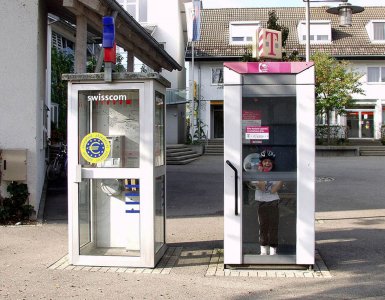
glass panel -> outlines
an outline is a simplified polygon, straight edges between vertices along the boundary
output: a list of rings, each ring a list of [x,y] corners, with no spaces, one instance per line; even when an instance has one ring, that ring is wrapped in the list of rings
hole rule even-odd
[[[362,112],[361,115],[361,137],[364,138],[372,138],[374,137],[374,133],[373,126],[374,128],[373,112]]]
[[[385,82],[385,67],[381,67],[381,82]]]
[[[163,94],[156,92],[155,95],[155,122],[154,126],[155,126],[154,130],[155,152],[155,166],[161,166],[165,164],[165,125],[164,127],[165,121],[165,105],[164,100],[165,98]]]
[[[212,73],[212,84],[216,84],[215,85],[219,84],[223,84],[223,68],[213,68],[211,69]]]
[[[296,174],[297,163],[296,158],[296,97],[287,97],[242,97],[242,134],[243,182],[243,254],[261,254],[261,250],[266,249],[268,254],[272,246],[279,255],[296,255],[296,210],[297,196],[296,187],[297,183]]]
[[[147,0],[140,0],[139,5],[139,22],[146,22],[148,21],[147,14]]]
[[[79,237],[80,241],[80,255],[117,256],[140,256],[140,188],[138,179],[94,179],[84,181],[80,184],[79,201],[80,212],[79,220],[81,220]]]
[[[155,181],[155,252],[156,254],[165,243],[165,226],[164,228],[165,222],[165,175],[156,178]]]
[[[374,23],[373,24],[374,36],[374,40],[385,40],[385,23],[381,22],[376,22]]]
[[[90,192],[90,184],[89,180],[84,180],[79,183],[79,191],[78,189],[79,197],[79,206],[78,204],[79,212],[78,210],[79,216],[79,243],[80,247],[84,247],[91,242],[91,208],[89,192]]]
[[[223,138],[224,136],[223,114],[223,107],[221,106],[214,106],[214,112],[213,110],[214,120],[214,138]]]
[[[100,133],[106,137],[110,144],[110,151],[108,157],[101,162],[91,164],[80,155],[79,160],[81,165],[88,167],[114,167],[139,168],[139,140],[140,136],[139,119],[139,90],[98,90],[96,91],[79,91],[79,97],[78,101],[79,109],[79,146],[87,133],[94,132]],[[87,149],[93,147],[91,142],[87,144]]]
[[[359,113],[357,112],[348,112],[347,115],[348,138],[358,138],[359,136]]]
[[[368,75],[367,73],[368,78],[367,81],[370,82],[379,82],[380,75],[380,71],[379,67],[368,67]]]

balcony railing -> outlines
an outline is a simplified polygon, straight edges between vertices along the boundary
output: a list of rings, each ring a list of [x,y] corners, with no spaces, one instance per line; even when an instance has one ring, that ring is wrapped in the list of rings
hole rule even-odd
[[[167,89],[166,92],[166,103],[167,105],[176,104],[180,104],[187,103],[189,102],[188,95],[189,95],[188,90],[184,89]]]

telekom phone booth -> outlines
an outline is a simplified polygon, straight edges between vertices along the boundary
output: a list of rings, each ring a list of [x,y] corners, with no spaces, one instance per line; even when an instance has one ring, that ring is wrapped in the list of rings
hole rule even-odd
[[[315,155],[314,82],[314,63],[296,62],[252,62],[246,63],[230,62],[224,64],[224,216],[224,265],[254,264],[259,265],[299,265],[310,266],[314,264],[315,239],[314,217],[315,209],[315,199],[314,194],[315,180],[314,159]]]
[[[165,237],[165,89],[171,84],[157,73],[142,74],[132,73],[124,74],[114,74],[112,82],[103,82],[103,74],[70,74],[65,76],[68,81],[68,188],[69,210],[69,260],[72,265],[144,267],[154,267],[166,250]]]

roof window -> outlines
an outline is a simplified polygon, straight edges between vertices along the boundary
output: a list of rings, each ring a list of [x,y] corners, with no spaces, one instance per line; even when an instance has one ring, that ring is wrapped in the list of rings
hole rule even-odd
[[[230,44],[252,44],[253,40],[253,36],[255,36],[257,31],[260,26],[260,22],[258,21],[251,21],[245,22],[247,21],[243,22],[230,22],[229,30],[230,40]]]
[[[321,44],[330,43],[332,42],[331,33],[331,21],[329,20],[311,20],[310,25],[310,43],[315,44]],[[306,21],[301,21],[298,25],[298,39],[300,43],[300,44],[304,44],[306,41],[307,32],[306,27]]]
[[[370,39],[373,43],[385,43],[385,20],[371,20],[366,26],[366,28],[368,35]]]

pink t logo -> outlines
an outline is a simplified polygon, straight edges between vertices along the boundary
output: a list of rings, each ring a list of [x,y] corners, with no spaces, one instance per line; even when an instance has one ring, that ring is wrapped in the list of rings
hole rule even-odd
[[[269,40],[269,35],[270,35],[270,41],[269,41],[270,45],[270,50],[268,54],[276,56],[276,53],[274,51],[275,47],[274,46],[274,40],[278,41],[278,33],[274,32],[273,32],[266,30],[266,40]]]

